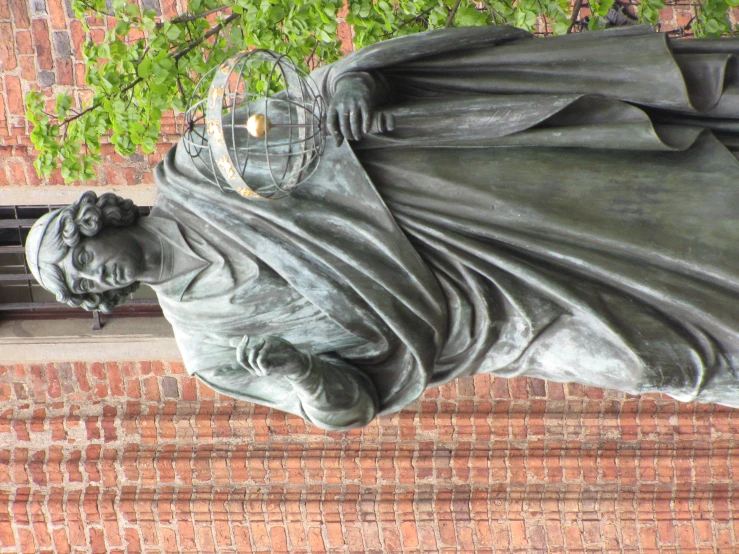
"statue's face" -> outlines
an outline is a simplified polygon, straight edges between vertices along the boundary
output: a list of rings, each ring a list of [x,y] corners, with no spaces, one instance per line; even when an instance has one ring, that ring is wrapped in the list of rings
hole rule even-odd
[[[144,269],[144,254],[140,245],[133,235],[124,228],[106,227],[93,237],[84,237],[76,247],[70,248],[66,255],[57,265],[63,270],[68,285],[71,291],[78,294],[89,293],[98,293],[122,288],[137,282]]]

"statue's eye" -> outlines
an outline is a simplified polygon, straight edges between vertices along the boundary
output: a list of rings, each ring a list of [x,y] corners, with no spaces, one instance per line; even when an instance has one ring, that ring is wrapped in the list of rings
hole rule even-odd
[[[89,291],[91,287],[91,281],[87,279],[83,279],[80,281],[79,288],[84,292],[89,292]]]
[[[81,266],[85,266],[91,262],[92,260],[92,254],[84,248],[80,253],[78,257],[79,263]]]

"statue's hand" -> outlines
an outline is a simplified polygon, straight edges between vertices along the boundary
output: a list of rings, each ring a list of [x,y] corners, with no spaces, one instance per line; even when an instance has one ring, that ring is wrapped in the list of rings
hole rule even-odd
[[[310,369],[308,355],[301,352],[287,341],[278,337],[268,336],[256,339],[245,336],[236,346],[236,357],[239,364],[247,371],[257,376],[279,375],[291,378],[298,378]]]
[[[363,136],[371,132],[382,132],[391,131],[394,127],[394,120],[391,114],[375,113],[371,87],[361,77],[347,76],[339,81],[328,108],[327,121],[328,129],[336,141],[338,147],[343,142],[344,138],[354,141],[360,140]]]

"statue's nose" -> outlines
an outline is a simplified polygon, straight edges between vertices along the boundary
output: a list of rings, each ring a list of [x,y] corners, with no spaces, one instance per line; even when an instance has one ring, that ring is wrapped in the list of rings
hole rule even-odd
[[[104,264],[98,264],[100,265],[85,268],[82,272],[84,277],[100,283],[104,282],[105,272],[105,268]]]

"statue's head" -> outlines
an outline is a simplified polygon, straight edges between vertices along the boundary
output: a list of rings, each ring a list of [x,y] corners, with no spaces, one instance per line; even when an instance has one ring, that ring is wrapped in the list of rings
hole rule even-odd
[[[139,287],[139,282],[132,279],[143,258],[137,244],[125,229],[138,221],[139,211],[131,200],[125,200],[112,193],[106,193],[98,197],[93,191],[86,191],[76,203],[44,215],[32,227],[26,241],[26,258],[30,270],[40,285],[55,295],[57,300],[71,306],[107,312],[124,303],[128,295]]]

